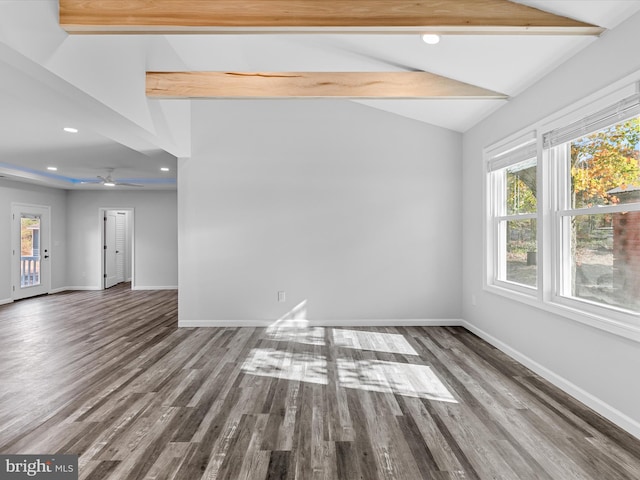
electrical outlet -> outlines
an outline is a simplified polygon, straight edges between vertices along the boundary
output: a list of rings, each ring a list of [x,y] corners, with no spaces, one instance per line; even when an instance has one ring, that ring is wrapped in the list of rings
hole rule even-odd
[[[471,296],[471,303],[474,307],[475,306],[477,305],[477,301],[476,296],[477,295],[473,294]]]
[[[285,291],[278,291],[277,294],[277,301],[280,302],[285,302],[286,300],[286,295]]]

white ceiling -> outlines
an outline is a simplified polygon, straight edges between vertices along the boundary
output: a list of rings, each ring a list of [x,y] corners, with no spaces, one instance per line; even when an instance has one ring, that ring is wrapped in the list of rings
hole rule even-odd
[[[69,36],[57,25],[57,0],[3,0],[0,5],[0,175],[22,181],[35,182],[68,189],[105,188],[81,183],[114,169],[113,177],[143,184],[145,189],[175,188],[176,156],[189,155],[189,100],[147,100],[144,94],[144,70],[342,71],[393,71],[424,70],[515,97],[597,38],[576,36],[455,35],[443,37],[439,45],[428,46],[416,35],[377,35],[303,34],[281,35]],[[357,100],[363,105],[463,133],[509,100],[384,100]],[[518,2],[610,29],[640,11],[640,0],[523,0]],[[62,132],[65,125],[79,128],[77,135]],[[48,166],[59,167],[55,175],[47,171]],[[170,167],[170,172],[160,172],[160,167]]]

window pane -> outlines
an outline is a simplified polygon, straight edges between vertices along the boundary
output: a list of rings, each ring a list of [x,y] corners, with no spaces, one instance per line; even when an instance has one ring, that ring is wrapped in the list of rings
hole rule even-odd
[[[504,271],[505,278],[502,280],[535,287],[537,284],[537,255],[536,232],[536,219],[526,219],[528,220],[506,221],[502,222],[507,226],[501,230],[506,233],[506,239],[505,243],[506,247],[506,267]]]
[[[535,213],[537,208],[536,193],[536,159],[532,159],[511,166],[506,168],[506,209],[507,214]]]
[[[638,163],[640,146],[640,118],[633,118],[571,142],[571,200],[572,208],[583,208],[599,205],[640,202],[640,168]]]
[[[40,217],[21,216],[21,239],[20,243],[21,259],[21,288],[36,286],[40,285]]]
[[[572,296],[598,303],[638,311],[640,298],[640,212],[630,212],[611,214],[583,215],[573,217],[571,224],[571,263],[572,267],[571,280]]]

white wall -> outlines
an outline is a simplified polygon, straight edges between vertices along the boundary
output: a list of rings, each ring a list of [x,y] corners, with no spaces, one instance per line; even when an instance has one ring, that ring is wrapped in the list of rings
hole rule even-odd
[[[640,437],[640,384],[637,380],[640,369],[640,344],[502,297],[483,291],[483,242],[482,149],[621,79],[640,68],[638,49],[640,42],[640,15],[636,15],[616,29],[608,33],[487,119],[464,135],[463,192],[464,197],[463,218],[464,231],[463,256],[464,261],[463,316],[473,329],[516,355],[587,403]],[[477,299],[477,305],[472,305],[472,295]]]
[[[81,288],[96,289],[100,287],[101,263],[101,229],[99,213],[101,208],[134,209],[134,283],[132,287],[136,289],[165,288],[176,288],[178,283],[177,250],[177,199],[175,191],[144,191],[119,190],[106,192],[84,191],[70,191],[68,195],[68,285],[72,288]]]
[[[192,158],[179,160],[180,324],[260,323],[273,322],[307,299],[307,319],[317,322],[355,322],[359,320],[458,319],[460,315],[461,237],[460,213],[461,137],[458,133],[409,120],[347,101],[197,101],[192,104]],[[287,302],[276,302],[279,290],[286,291]]]
[[[66,191],[42,187],[29,184],[15,182],[0,178],[0,303],[5,303],[11,300],[11,263],[12,259],[11,250],[11,204],[15,202],[47,206],[51,206],[51,237],[50,254],[51,276],[51,288],[55,290],[66,286],[66,232]]]

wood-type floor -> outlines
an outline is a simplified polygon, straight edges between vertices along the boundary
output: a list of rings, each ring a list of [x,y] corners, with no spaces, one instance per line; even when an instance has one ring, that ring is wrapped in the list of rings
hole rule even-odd
[[[17,302],[0,307],[0,454],[79,454],[80,479],[184,479],[349,479],[507,479],[584,479],[607,480],[640,479],[640,442],[463,328],[309,328],[302,322],[279,322],[268,328],[177,328],[177,294],[173,291],[130,291],[126,283],[104,292],[69,292]]]

